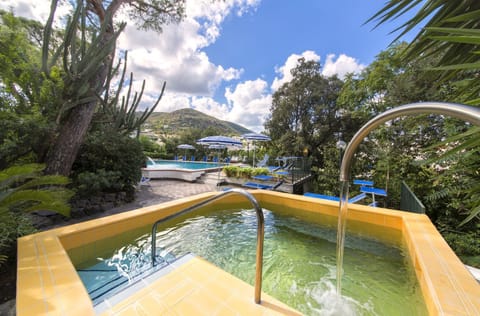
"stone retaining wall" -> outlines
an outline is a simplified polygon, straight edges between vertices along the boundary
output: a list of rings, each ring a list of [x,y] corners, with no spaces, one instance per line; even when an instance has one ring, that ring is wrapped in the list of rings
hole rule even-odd
[[[113,208],[127,203],[127,196],[125,192],[120,192],[116,193],[104,193],[100,195],[90,197],[86,199],[74,199],[70,202],[71,208],[70,218],[51,211],[37,211],[31,213],[32,222],[35,227],[40,230],[66,222],[70,221],[72,219],[79,219],[103,212]]]

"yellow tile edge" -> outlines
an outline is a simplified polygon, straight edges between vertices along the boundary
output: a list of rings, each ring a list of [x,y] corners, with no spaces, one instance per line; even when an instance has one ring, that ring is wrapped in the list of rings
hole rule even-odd
[[[20,238],[18,242],[17,295],[17,315],[47,314],[94,315],[92,304],[65,250],[87,243],[87,237],[93,235],[97,238],[111,236],[133,228],[146,225],[205,199],[218,192],[210,192],[157,205],[31,235]],[[480,286],[449,247],[427,217],[423,215],[357,205],[350,205],[348,218],[379,225],[402,231],[430,314],[459,315],[480,315]],[[267,202],[294,207],[333,216],[338,213],[338,202],[334,202],[278,192],[259,190],[250,190],[260,203]],[[220,203],[239,202],[242,197],[228,196]]]

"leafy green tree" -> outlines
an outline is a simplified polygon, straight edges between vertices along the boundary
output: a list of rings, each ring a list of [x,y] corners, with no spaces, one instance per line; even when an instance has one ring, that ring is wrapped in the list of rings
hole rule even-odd
[[[41,161],[48,145],[53,124],[49,123],[52,116],[51,108],[55,101],[56,97],[49,93],[51,86],[61,85],[58,75],[52,75],[51,80],[43,80],[39,70],[40,62],[39,34],[43,28],[36,22],[16,17],[8,12],[0,11],[0,67],[0,79],[2,83],[0,87],[0,168],[6,168],[18,160],[26,162]]]
[[[265,127],[271,138],[279,144],[279,154],[302,156],[305,148],[311,153],[317,154],[317,159],[322,160],[318,152],[319,146],[335,139],[335,134],[341,130],[340,120],[337,119],[341,114],[336,104],[336,100],[343,83],[337,77],[326,78],[320,74],[320,65],[316,62],[301,58],[297,67],[292,70],[293,79],[279,88],[274,94],[270,111],[270,116],[266,119]]]

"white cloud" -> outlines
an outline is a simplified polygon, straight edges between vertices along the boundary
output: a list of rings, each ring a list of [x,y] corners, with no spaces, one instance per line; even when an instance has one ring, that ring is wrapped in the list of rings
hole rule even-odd
[[[336,60],[335,59],[336,55],[334,54],[327,55],[325,63],[322,70],[322,74],[326,76],[332,76],[336,74],[339,78],[343,79],[347,73],[358,73],[365,68],[365,65],[359,63],[355,58],[348,56],[344,54],[340,54]]]
[[[168,81],[168,91],[182,94],[186,93],[197,96],[211,96],[219,85],[224,81],[229,81],[240,78],[243,69],[227,68],[213,64],[202,49],[214,42],[219,35],[220,24],[231,11],[235,9],[234,5],[238,5],[238,10],[245,10],[245,1],[222,1],[218,2],[202,1],[189,1],[187,5],[187,18],[178,25],[167,25],[161,34],[136,30],[134,26],[128,26],[120,38],[118,48],[129,50],[129,70],[134,72],[136,76],[156,81]],[[204,21],[201,25],[197,20]]]
[[[296,54],[293,54],[288,57],[284,65],[275,69],[275,71],[280,77],[275,77],[273,82],[271,86],[272,90],[275,91],[279,89],[283,84],[291,81],[293,77],[292,78],[291,70],[298,66],[298,59],[303,57],[306,61],[310,61],[310,60],[318,62],[320,61],[320,57],[313,51],[307,50],[300,55]]]
[[[196,110],[217,118],[223,120],[228,120],[229,113],[229,109],[227,105],[219,103],[213,99],[209,97],[193,97],[191,100],[191,106]]]
[[[50,1],[18,0],[0,0],[0,8],[6,10],[10,10],[11,7],[15,15],[20,16],[39,21],[45,23],[47,20],[50,13]],[[56,17],[63,17],[71,11],[72,7],[69,2],[64,0],[60,0],[56,9],[55,14]]]
[[[246,81],[237,85],[233,91],[229,88],[226,89],[225,96],[231,109],[228,115],[228,120],[235,122],[255,131],[258,132],[262,131],[265,118],[269,112],[271,103],[271,94],[268,93],[268,83],[261,79],[257,79],[253,81]]]

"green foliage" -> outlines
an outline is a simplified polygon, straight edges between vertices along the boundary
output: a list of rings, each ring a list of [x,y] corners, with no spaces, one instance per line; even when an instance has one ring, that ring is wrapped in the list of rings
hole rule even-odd
[[[343,125],[339,116],[343,109],[340,109],[336,101],[343,83],[336,77],[325,78],[321,73],[319,63],[300,58],[298,66],[291,71],[293,78],[290,82],[284,84],[274,93],[271,108],[271,114],[265,122],[265,128],[273,140],[273,146],[277,147],[275,151],[280,155],[295,156],[301,156],[306,148],[314,156],[317,165],[323,165],[325,155],[317,149],[328,143],[334,143],[339,133],[352,127]]]
[[[0,213],[9,212],[19,209],[25,211],[48,210],[56,212],[65,216],[69,216],[70,208],[67,201],[72,197],[72,192],[63,188],[70,181],[66,177],[54,175],[50,176],[42,176],[41,172],[44,168],[44,165],[34,164],[15,166],[0,171]]]
[[[223,172],[225,173],[227,177],[239,177],[239,172],[240,168],[239,166],[235,166],[231,165],[233,166],[226,166],[223,168]]]
[[[122,191],[123,187],[121,180],[121,171],[105,171],[104,169],[100,169],[93,172],[86,171],[79,173],[75,181],[77,197],[86,198],[97,195],[101,192],[117,192]]]
[[[466,257],[475,256],[480,256],[480,235],[477,230],[476,232],[471,232],[465,233],[453,231],[446,231],[442,232],[442,235],[450,246],[456,253]]]
[[[36,230],[32,225],[30,220],[25,213],[19,212],[0,212],[0,268],[10,256],[15,256],[16,248],[15,246],[17,238],[30,234],[34,233]]]
[[[145,162],[145,157],[142,151],[142,147],[138,140],[125,135],[106,131],[96,131],[90,133],[81,149],[73,168],[73,175],[74,183],[85,185],[94,181],[93,177],[90,173],[96,173],[101,183],[99,185],[103,192],[112,192],[123,191],[127,192],[129,198],[133,198],[135,186],[139,181],[141,177],[141,168]],[[119,178],[115,182],[116,177]]]
[[[119,24],[117,32],[112,32],[111,26],[105,23],[95,32],[86,28],[86,8],[84,8],[82,2],[78,2],[72,15],[67,22],[62,45],[50,54],[50,38],[53,31],[52,25],[58,0],[53,0],[49,18],[45,27],[42,62],[42,71],[48,77],[52,72],[52,67],[58,64],[61,56],[61,63],[63,66],[63,90],[61,95],[62,101],[62,105],[58,113],[58,122],[74,107],[98,101],[98,95],[105,90],[105,83],[99,75],[105,73],[106,61],[109,60],[115,48],[115,43],[118,37],[125,27],[125,23]],[[109,19],[111,19],[110,13],[107,13]]]
[[[186,5],[185,0],[178,0],[174,1],[166,0],[157,0],[135,1],[120,0],[118,6],[122,3],[130,3],[128,12],[129,16],[135,21],[137,26],[141,29],[162,32],[162,25],[180,22],[185,16],[185,9]],[[88,2],[93,2],[93,0],[88,0]]]
[[[340,168],[340,154],[339,149],[336,148],[334,144],[329,144],[322,149],[324,156],[324,161],[323,168],[319,168],[318,166],[312,166],[312,172],[315,177],[315,181],[313,183],[313,191],[323,194],[336,196],[340,196],[340,186],[339,182]]]
[[[480,142],[478,137],[479,127],[473,127],[466,132],[446,139],[446,140],[431,147],[430,149],[436,151],[445,151],[445,154],[437,157],[435,161],[442,169],[439,176],[436,179],[436,190],[429,195],[428,199],[433,202],[440,203],[442,202],[445,214],[455,214],[458,220],[463,219],[458,225],[462,226],[466,225],[465,229],[469,229],[467,223],[475,224],[480,222],[480,161],[479,157],[480,149]]]
[[[42,116],[38,113],[28,114],[29,113],[21,114],[17,113],[12,109],[11,111],[7,109],[3,111],[0,108],[0,169],[3,169],[20,160],[29,161],[35,161],[42,150],[48,130],[48,124]]]
[[[155,142],[149,137],[144,135],[140,135],[139,139],[138,139],[142,146],[143,153],[147,156],[153,158],[161,158],[164,154],[165,156],[165,151],[164,147]]]
[[[368,21],[378,21],[377,26],[388,21],[392,21],[401,16],[416,11],[405,23],[395,30],[399,32],[398,39],[418,25],[424,24],[424,26],[409,46],[404,61],[408,62],[419,57],[424,58],[438,57],[437,63],[431,68],[437,70],[436,74],[439,79],[443,80],[455,78],[466,71],[470,74],[467,79],[463,80],[463,88],[460,92],[477,100],[472,104],[479,104],[478,94],[480,90],[480,79],[476,74],[480,66],[478,59],[478,52],[480,48],[480,3],[475,0],[456,1],[440,0],[427,0],[420,6],[420,1],[412,0],[391,0]]]
[[[225,167],[224,166],[223,171],[227,176],[228,177],[245,178],[249,179],[255,176],[260,175],[265,175],[269,174],[269,172],[268,168],[263,168],[243,167],[230,165]]]
[[[40,51],[31,40],[28,26],[30,25],[26,20],[14,17],[13,14],[0,11],[2,23],[0,26],[0,56],[0,73],[2,81],[2,87],[3,93],[11,98],[11,103],[23,109],[28,108],[35,100],[38,96],[42,78],[39,74]]]
[[[129,14],[142,28],[160,31],[163,24],[177,22],[183,19],[184,1],[160,1],[156,0],[140,1],[96,1],[90,0],[73,2],[74,12],[67,22],[62,43],[59,47],[52,49],[51,41],[52,27],[58,0],[52,0],[50,14],[45,27],[44,40],[42,50],[42,72],[47,78],[51,72],[51,66],[62,65],[62,74],[63,88],[57,99],[61,100],[57,118],[59,127],[45,160],[47,165],[46,172],[52,174],[70,174],[75,159],[90,126],[98,102],[102,95],[107,94],[103,99],[107,104],[111,96],[108,91],[111,76],[117,72],[112,67],[115,51],[116,42],[126,24],[115,22],[115,18],[120,12]],[[132,113],[139,104],[140,96],[130,101],[130,91],[124,102],[117,102],[122,84],[113,96],[113,102],[115,107],[113,120],[109,120],[116,126],[128,131],[138,126],[150,112],[146,111],[144,116],[138,118]]]
[[[26,215],[26,212],[45,210],[56,212],[65,216],[68,216],[70,212],[69,200],[74,192],[63,188],[69,183],[69,179],[61,176],[43,176],[41,173],[44,168],[44,165],[34,164],[21,165],[15,166],[0,171],[0,265],[5,261],[15,244],[17,238],[35,231]]]

